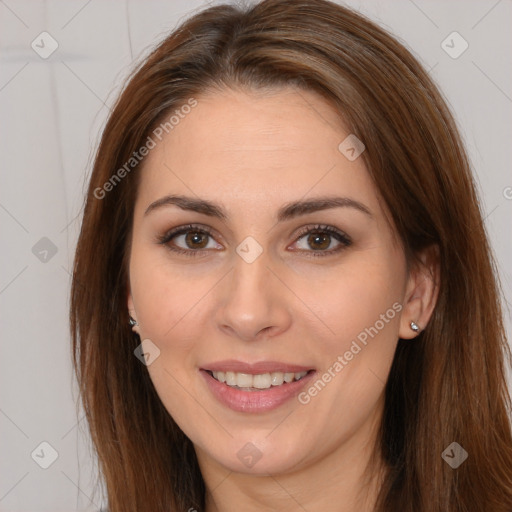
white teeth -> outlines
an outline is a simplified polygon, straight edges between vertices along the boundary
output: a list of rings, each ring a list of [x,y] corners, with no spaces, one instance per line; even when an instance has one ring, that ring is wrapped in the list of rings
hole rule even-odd
[[[305,371],[296,373],[291,373],[275,372],[255,375],[235,372],[231,372],[213,371],[212,373],[214,378],[219,381],[233,387],[243,388],[268,389],[272,386],[279,386],[286,382],[289,383],[304,377],[309,372]]]
[[[268,372],[267,374],[255,375],[253,377],[253,387],[260,389],[266,389],[271,387],[271,376]]]
[[[236,385],[241,388],[250,387],[252,387],[253,383],[253,376],[249,374],[240,373],[236,373]]]
[[[280,372],[273,372],[271,375],[271,383],[273,386],[277,386],[283,384],[284,380],[284,374]]]

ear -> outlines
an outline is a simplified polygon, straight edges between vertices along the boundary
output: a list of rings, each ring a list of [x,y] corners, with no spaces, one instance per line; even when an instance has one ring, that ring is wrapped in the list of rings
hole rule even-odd
[[[420,332],[425,329],[430,319],[438,297],[440,277],[440,268],[439,247],[436,245],[432,245],[420,252],[409,273],[404,300],[404,305],[400,322],[399,337],[403,339],[410,339],[414,338],[419,334],[411,328],[411,321],[419,326]]]
[[[137,315],[136,314],[132,296],[131,291],[128,292],[127,305],[130,317],[136,321],[137,321],[137,324],[132,326],[132,331],[133,331],[140,335],[140,331],[138,323]]]

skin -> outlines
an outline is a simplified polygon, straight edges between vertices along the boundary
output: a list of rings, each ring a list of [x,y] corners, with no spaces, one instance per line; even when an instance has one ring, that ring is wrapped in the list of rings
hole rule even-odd
[[[350,162],[337,148],[349,134],[330,105],[314,93],[285,88],[272,91],[219,90],[197,97],[198,105],[146,156],[135,207],[129,270],[130,288],[127,304],[142,341],[149,338],[161,352],[147,370],[165,407],[194,444],[207,489],[207,511],[332,510],[332,502],[340,512],[371,510],[381,476],[366,482],[364,475],[382,413],[384,387],[399,337],[412,340],[411,320],[425,328],[436,301],[435,268],[427,254],[419,255],[426,264],[407,271],[404,253],[361,157]],[[273,411],[258,413],[236,412],[219,403],[210,392],[198,370],[209,363],[230,358],[248,362],[271,360],[306,365],[322,375],[366,328],[374,325],[397,302],[402,308],[307,405],[293,398]],[[365,204],[372,216],[350,207],[326,209],[278,223],[275,212],[287,202],[335,194]],[[219,202],[229,215],[226,221],[169,205],[144,213],[150,204],[168,194],[178,194]],[[346,248],[331,236],[321,250],[307,234],[298,239],[299,228],[329,225],[347,234],[353,243]],[[172,228],[192,223],[211,228],[213,237],[187,243],[184,234],[164,245],[156,240]],[[253,263],[246,263],[235,250],[247,236],[252,236],[264,251]],[[250,469],[236,455],[249,441],[259,450],[261,457]],[[192,251],[203,250],[195,258],[171,252],[169,245]],[[338,248],[342,250],[322,257],[311,254]]]

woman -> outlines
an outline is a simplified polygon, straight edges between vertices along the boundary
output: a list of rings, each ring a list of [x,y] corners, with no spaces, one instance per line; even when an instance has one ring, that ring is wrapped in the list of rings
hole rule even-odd
[[[267,0],[245,9],[225,5],[208,8],[189,19],[160,44],[132,76],[116,104],[102,136],[91,178],[76,256],[71,303],[71,319],[75,365],[90,428],[107,489],[110,511],[330,510],[335,511],[512,511],[512,441],[505,364],[511,358],[505,338],[493,263],[467,157],[452,117],[435,85],[411,54],[386,32],[357,13],[325,0]]]

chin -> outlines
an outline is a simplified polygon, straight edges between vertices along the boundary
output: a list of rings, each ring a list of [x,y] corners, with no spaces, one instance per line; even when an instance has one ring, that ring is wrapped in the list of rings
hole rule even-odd
[[[235,439],[230,439],[229,445],[224,446],[220,451],[218,445],[215,450],[207,449],[208,456],[227,469],[233,472],[264,476],[271,474],[282,474],[294,471],[307,456],[308,449],[298,435],[296,443],[289,438],[283,439],[277,436],[272,440],[268,438],[269,434],[265,433],[258,436],[236,436]]]

